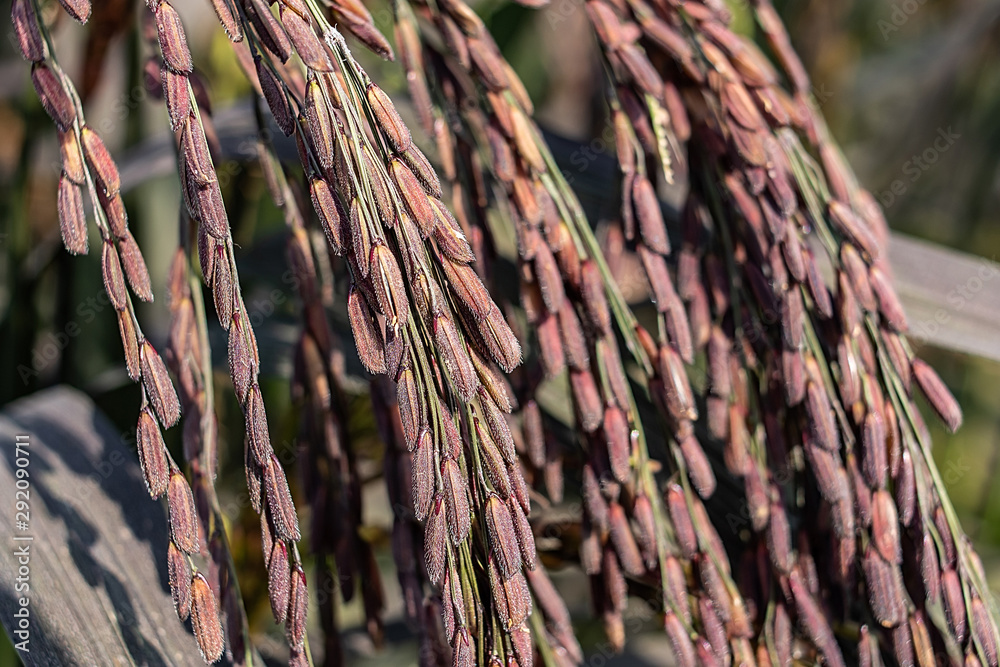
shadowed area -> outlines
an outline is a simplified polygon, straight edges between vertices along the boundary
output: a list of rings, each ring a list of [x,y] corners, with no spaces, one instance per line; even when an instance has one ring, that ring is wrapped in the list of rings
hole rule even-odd
[[[14,550],[23,545],[29,545],[30,653],[20,654],[26,665],[165,665],[202,663],[197,646],[187,627],[176,620],[166,580],[165,563],[168,529],[163,505],[150,499],[143,483],[134,452],[126,446],[127,438],[116,432],[85,395],[67,388],[54,388],[9,405],[0,414],[0,484],[8,509],[0,515],[0,532],[5,546],[0,553],[0,620],[16,644],[16,613],[23,592],[16,592],[19,565]],[[15,443],[17,435],[28,435],[28,456],[30,519],[27,531],[18,529],[13,507],[16,476]],[[14,541],[17,536],[31,536],[31,541]]]

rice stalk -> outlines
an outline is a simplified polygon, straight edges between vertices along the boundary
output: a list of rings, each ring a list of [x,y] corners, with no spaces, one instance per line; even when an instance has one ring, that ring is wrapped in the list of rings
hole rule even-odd
[[[147,2],[153,16],[162,60],[161,81],[171,123],[178,140],[178,169],[187,212],[197,224],[197,237],[202,276],[212,291],[219,322],[229,333],[230,373],[237,399],[243,409],[246,426],[246,473],[253,507],[262,517],[262,531],[288,553],[288,559],[273,559],[265,553],[269,580],[281,580],[280,588],[289,590],[287,604],[274,607],[276,620],[283,622],[294,659],[308,660],[305,642],[303,602],[307,597],[296,543],[301,536],[298,521],[285,475],[271,445],[266,414],[258,382],[259,356],[252,328],[242,296],[226,210],[210,150],[206,128],[207,117],[203,115],[189,79],[192,69],[184,29],[176,12],[169,2]],[[223,591],[234,600],[236,618],[242,618],[233,587]],[[213,662],[219,657],[205,651],[206,639],[200,636],[207,661]],[[243,642],[241,624],[239,633],[230,640]]]
[[[126,212],[121,197],[119,171],[99,135],[87,125],[76,90],[56,60],[48,28],[40,19],[39,3],[20,0],[12,6],[12,16],[23,55],[32,62],[32,79],[44,108],[54,120],[59,131],[63,170],[59,185],[58,208],[64,244],[72,254],[84,254],[88,251],[84,191],[89,195],[102,246],[102,266],[105,288],[117,314],[129,377],[143,388],[137,431],[138,454],[148,490],[153,498],[167,496],[170,522],[170,541],[167,555],[176,610],[182,620],[193,614],[203,655],[208,662],[214,662],[222,653],[222,632],[212,589],[197,584],[204,580],[190,562],[191,555],[211,549],[204,539],[206,533],[217,539],[199,519],[191,486],[164,445],[161,430],[180,421],[181,405],[165,364],[149,340],[143,335],[132,301],[132,294],[145,302],[153,299],[148,272],[141,252],[128,228]],[[87,2],[63,2],[65,10],[78,21],[85,22],[91,10]],[[204,475],[195,469],[193,473],[199,491],[203,489]]]
[[[531,100],[476,13],[462,1],[394,3],[395,39],[420,124],[437,145],[443,182],[389,98],[352,56],[345,33],[387,59],[395,54],[365,7],[354,0],[213,0],[212,5],[255,92],[299,150],[304,186],[275,157],[258,107],[260,162],[269,192],[287,222],[289,263],[304,305],[293,387],[302,409],[303,489],[313,507],[310,535],[321,589],[332,590],[337,575],[345,602],[361,589],[369,634],[381,640],[382,589],[371,547],[361,536],[361,484],[346,431],[341,352],[325,311],[332,304],[331,255],[341,256],[350,281],[346,306],[359,358],[372,375],[371,395],[386,452],[384,474],[394,508],[393,549],[407,617],[417,627],[425,664],[578,664],[584,659],[565,608],[539,559],[568,548],[589,577],[593,604],[613,648],[624,646],[628,597],[641,595],[664,627],[679,664],[826,662],[997,664],[996,614],[978,557],[959,526],[930,453],[930,439],[913,400],[917,388],[951,431],[961,426],[961,409],[935,371],[913,354],[886,258],[887,225],[872,195],[858,185],[812,101],[807,76],[774,9],[764,0],[752,3],[766,51],[731,30],[724,3],[587,0],[584,6],[605,62],[608,107],[622,179],[620,215],[603,249],[533,121]],[[78,95],[56,62],[37,0],[14,0],[11,18],[41,103],[58,128],[63,169],[56,198],[64,243],[71,253],[87,252],[86,191],[100,232],[104,284],[118,316],[128,374],[143,387],[137,434],[141,467],[151,496],[167,495],[170,520],[168,571],[176,612],[190,618],[206,662],[228,650],[236,661],[249,659],[246,623],[213,483],[217,440],[206,317],[190,254],[197,239],[200,268],[229,341],[230,376],[246,422],[245,464],[251,501],[260,516],[270,604],[291,646],[291,664],[311,664],[306,633],[308,602],[297,515],[270,437],[259,380],[259,353],[240,288],[229,222],[213,159],[214,130],[178,13],[166,0],[148,0],[147,38],[159,45],[145,72],[164,102],[176,138],[185,210],[198,227],[190,238],[186,217],[170,277],[172,322],[167,360],[180,385],[177,395],[164,362],[140,331],[131,299],[152,300],[148,271],[127,223],[117,168],[102,141],[84,120]],[[644,328],[621,294],[613,269],[627,254],[644,269],[656,324]],[[567,386],[578,453],[561,444],[542,386]],[[515,240],[518,305],[492,277],[490,255],[507,237]],[[562,539],[535,544],[550,525],[545,509],[579,494],[582,509]],[[180,420],[191,482],[165,448],[161,429]],[[686,201],[677,224],[661,211],[658,192],[666,182],[684,187]],[[328,660],[339,654],[334,601],[328,594],[320,609]],[[735,523],[709,513],[713,505],[745,504]],[[86,21],[89,2],[60,0],[71,17]],[[323,235],[299,208],[307,189]],[[652,405],[665,427],[658,430],[639,414]],[[522,342],[531,363],[519,371]]]
[[[508,203],[500,206],[518,232],[518,247],[528,278],[522,289],[522,303],[538,333],[543,366],[553,376],[568,366],[581,436],[592,445],[584,471],[585,543],[580,554],[586,571],[595,577],[595,588],[598,608],[604,607],[605,624],[613,643],[621,643],[621,574],[622,568],[633,576],[660,575],[664,604],[683,624],[692,622],[685,595],[678,596],[668,577],[681,551],[670,537],[681,526],[698,526],[704,541],[683,553],[689,569],[700,552],[698,569],[719,582],[716,603],[736,612],[733,628],[745,634],[744,607],[729,576],[725,552],[686,483],[675,487],[678,511],[672,524],[659,502],[660,494],[611,325],[612,310],[621,334],[645,368],[650,387],[669,385],[661,394],[673,435],[671,449],[677,470],[691,469],[701,489],[709,496],[715,480],[691,428],[694,409],[681,360],[673,348],[642,343],[651,341],[618,293],[578,203],[552,161],[536,127],[528,120],[531,110],[512,71],[505,69],[509,87],[475,86],[477,60],[462,63],[465,51],[491,50],[479,42],[489,40],[475,31],[464,46],[447,26],[454,18],[421,6],[420,11],[449,38],[424,40],[428,44],[447,44],[436,52],[403,51],[412,96],[417,103],[430,97],[424,71],[436,73],[435,89],[452,92],[442,100],[443,117],[462,117],[470,136],[486,138],[470,151],[483,153],[482,162],[462,163],[469,150],[460,136],[452,136],[441,116],[431,121],[440,147],[455,146],[452,173],[484,173],[483,180],[496,184],[488,194]],[[562,476],[548,465],[534,401],[529,394],[525,398],[525,439],[528,456],[549,482]],[[475,211],[484,230],[488,213],[475,205],[488,193],[476,195],[475,184],[452,183],[455,210]],[[421,34],[411,11],[397,7],[397,43],[416,44]],[[670,309],[677,316],[675,331],[687,332],[686,317],[675,294]],[[605,571],[606,558],[599,557],[601,541],[613,546],[611,569]],[[541,203],[526,205],[524,192]],[[621,506],[628,507],[634,534]],[[533,177],[533,186],[518,185]]]
[[[690,312],[698,308],[712,320],[709,337],[694,337],[709,353],[709,428],[725,445],[725,462],[730,474],[743,479],[755,541],[764,538],[783,596],[758,602],[758,607],[793,606],[802,630],[827,662],[843,664],[835,610],[867,603],[871,615],[867,641],[891,644],[898,662],[908,664],[915,643],[938,642],[955,661],[965,655],[989,665],[997,629],[984,601],[980,618],[981,641],[967,637],[967,603],[988,595],[975,554],[966,545],[929,453],[929,442],[912,401],[911,375],[951,430],[962,422],[957,404],[926,364],[914,358],[904,338],[906,322],[888,276],[884,252],[888,229],[872,196],[860,188],[830,138],[809,95],[809,82],[771,5],[754,2],[759,25],[782,70],[780,75],[755,45],[728,30],[729,12],[714,3],[685,3],[683,8],[630,3],[626,8],[592,0],[586,5],[614,86],[610,101],[621,124],[620,159],[626,181],[643,182],[642,166],[655,165],[662,179],[687,178],[691,186],[677,272]],[[941,614],[939,591],[903,586],[903,573],[920,569],[922,550],[905,546],[923,541],[950,580],[951,602]],[[650,245],[642,220],[643,203],[633,186],[633,198],[622,200],[626,235]],[[798,563],[789,568],[787,526],[782,511],[802,515]],[[805,554],[806,537],[833,552],[824,567]],[[822,279],[817,251],[835,268],[833,288]],[[815,600],[836,591],[836,607],[826,612]],[[687,161],[674,160],[674,148],[687,142]],[[794,470],[788,482],[778,481],[775,471]],[[790,501],[805,487],[805,505]]]
[[[497,307],[480,286],[479,295],[487,298],[471,307],[470,290],[479,282],[466,266],[474,258],[467,240],[441,200],[438,178],[410,137],[392,104],[355,61],[342,37],[314,4],[281,5],[280,20],[307,69],[301,96],[294,94],[295,81],[282,64],[284,50],[262,37],[259,27],[244,22],[244,34],[251,36],[259,81],[269,80],[267,100],[280,117],[287,108],[297,107],[297,121],[290,127],[298,137],[314,203],[333,250],[346,255],[353,281],[347,304],[360,356],[370,371],[396,378],[411,428],[406,445],[425,466],[414,474],[431,505],[423,547],[430,580],[441,587],[448,580],[448,604],[442,606],[443,619],[456,623],[444,642],[456,659],[481,661],[490,649],[518,656],[530,634],[524,622],[531,607],[523,574],[515,569],[497,571],[482,509],[496,491],[479,463],[480,450],[493,435],[473,426],[478,422],[495,429],[504,426],[501,407],[489,393],[476,390],[495,381],[481,354],[509,370],[521,360],[519,348]],[[526,511],[527,497],[504,504],[504,511]],[[520,475],[509,456],[504,460],[508,475]],[[448,274],[464,276],[461,285],[444,282]]]
[[[312,510],[310,529],[310,548],[318,557],[316,577],[324,591],[339,586],[344,603],[351,602],[360,583],[368,632],[376,646],[382,642],[384,593],[372,546],[361,537],[362,503],[360,480],[346,426],[348,421],[343,388],[343,352],[338,338],[330,326],[326,313],[329,304],[320,264],[327,251],[322,233],[307,228],[306,219],[299,205],[300,197],[293,189],[267,135],[261,104],[259,100],[256,108],[260,131],[258,154],[272,200],[282,210],[289,233],[287,252],[291,273],[303,305],[303,331],[296,346],[292,393],[303,403],[302,430],[299,440],[299,450],[306,463],[300,467],[305,492]],[[320,616],[325,635],[326,661],[337,660],[341,652],[336,621],[336,601],[332,595],[321,601]],[[326,561],[334,558],[334,568]]]

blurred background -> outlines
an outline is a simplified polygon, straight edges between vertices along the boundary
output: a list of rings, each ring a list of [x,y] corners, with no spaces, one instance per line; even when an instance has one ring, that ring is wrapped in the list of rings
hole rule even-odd
[[[997,262],[1000,249],[1000,0],[790,0],[776,3],[812,78],[814,95],[862,183],[881,201],[892,229]],[[54,198],[59,166],[55,132],[32,90],[28,67],[17,52],[9,22],[0,47],[0,406],[52,384],[68,383],[90,393],[123,434],[132,435],[140,391],[126,376],[115,319],[104,295],[97,256],[71,257],[62,248]],[[88,30],[64,20],[56,28],[58,58],[82,93],[88,118],[112,149],[127,184],[126,207],[152,276],[156,302],[139,306],[145,331],[157,344],[165,338],[168,321],[164,284],[167,265],[177,241],[179,193],[163,105],[147,95],[143,79],[144,47],[133,29],[145,8],[130,0],[99,1]],[[296,296],[285,274],[284,225],[269,201],[259,168],[241,160],[240,139],[249,136],[249,87],[207,2],[175,2],[184,20],[197,66],[205,82],[229,162],[219,167],[229,178],[224,190],[237,245],[244,292],[260,345],[275,450],[293,457],[298,416],[289,399],[290,351],[299,327]],[[522,77],[568,177],[593,211],[613,210],[615,169],[610,156],[600,65],[580,0],[554,0],[543,11],[487,0],[476,5],[508,59]],[[965,409],[965,425],[951,436],[929,417],[938,464],[963,524],[983,558],[994,591],[1000,591],[1000,492],[991,484],[1000,467],[1000,362],[924,346],[919,353],[937,368]],[[404,623],[388,543],[391,514],[379,479],[381,451],[362,376],[358,373],[350,430],[365,479],[365,524],[378,548],[388,600],[385,650],[377,651],[365,633],[358,601],[341,609],[349,664],[416,664],[415,644]],[[252,628],[263,652],[280,651],[281,633],[271,620],[255,514],[237,499],[246,490],[242,466],[242,416],[229,388],[225,367],[216,376],[221,440],[219,490],[231,524],[231,538]],[[585,587],[573,586],[573,567],[554,574],[577,617],[585,650],[594,655],[602,653],[601,624],[591,619]],[[615,664],[663,664],[663,638],[651,621],[649,633],[637,633]],[[398,67],[363,54],[367,69],[397,100],[405,100],[405,82]],[[999,275],[942,286],[948,298],[1000,290]],[[743,1],[729,1],[740,30],[754,30]],[[370,5],[378,25],[391,36],[389,6]],[[216,363],[224,359],[224,337],[215,325]],[[0,647],[0,663],[17,659],[9,646]],[[170,448],[180,447],[178,428],[166,433]]]

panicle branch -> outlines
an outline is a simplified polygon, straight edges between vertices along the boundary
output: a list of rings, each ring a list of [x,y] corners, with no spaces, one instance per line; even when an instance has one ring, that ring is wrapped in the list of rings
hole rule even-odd
[[[304,64],[304,80],[285,64],[285,53],[250,20],[242,24],[255,60],[254,73],[280,128],[296,137],[314,205],[333,252],[344,255],[353,281],[348,296],[348,310],[360,357],[370,371],[395,379],[405,449],[413,452],[413,514],[427,523],[422,540],[427,579],[445,593],[441,611],[449,629],[445,639],[455,660],[464,665],[493,653],[519,656],[530,634],[524,622],[532,606],[519,552],[510,552],[512,529],[529,506],[526,494],[516,498],[510,485],[493,479],[521,478],[503,414],[510,403],[492,363],[509,370],[520,362],[520,346],[469,263],[475,258],[466,236],[442,201],[439,178],[412,139],[391,101],[356,62],[342,37],[318,6],[308,3],[281,3],[277,20]],[[487,475],[483,460],[488,459],[503,477]]]
[[[193,69],[184,29],[176,10],[166,0],[148,0],[162,57],[160,76],[172,128],[177,136],[179,174],[186,211],[197,224],[197,242],[202,276],[211,290],[219,322],[229,335],[229,366],[236,397],[243,410],[246,427],[245,462],[248,487],[253,507],[261,516],[272,601],[276,619],[284,623],[294,662],[308,662],[305,644],[306,585],[296,544],[300,536],[298,519],[283,468],[271,444],[266,413],[258,380],[260,361],[255,337],[241,292],[230,227],[208,138],[214,136],[209,117],[203,112],[191,80]],[[207,661],[214,662],[222,652],[221,633],[217,641],[212,632],[198,633],[199,628],[215,629],[218,619],[213,624],[196,623],[195,628]],[[233,598],[230,622],[241,634],[231,638],[231,651],[238,652],[232,642],[243,639],[234,581],[227,579],[231,585],[223,589],[227,603]],[[275,595],[274,590],[284,591],[284,595]],[[274,605],[276,599],[284,604]]]
[[[386,450],[384,475],[394,510],[393,547],[407,616],[419,630],[423,658],[455,665],[578,664],[584,659],[564,605],[540,561],[535,541],[546,523],[544,508],[580,494],[578,558],[590,581],[594,606],[614,647],[625,642],[624,613],[630,591],[651,599],[680,665],[803,661],[918,664],[998,664],[997,616],[980,563],[948,500],[914,396],[919,391],[950,430],[960,427],[962,411],[935,370],[914,355],[887,261],[888,226],[873,196],[859,185],[819,115],[805,71],[770,0],[751,1],[763,46],[734,32],[722,1],[586,0],[584,6],[605,63],[607,103],[622,180],[620,214],[600,242],[533,120],[531,99],[476,13],[462,1],[394,0],[395,41],[419,123],[436,144],[441,178],[389,98],[354,58],[345,33],[388,60],[396,54],[359,0],[211,0],[250,82],[283,133],[295,140],[304,177],[302,193],[276,157],[258,104],[260,166],[288,230],[288,258],[303,307],[303,330],[296,346],[293,392],[302,405],[303,489],[313,508],[310,532],[320,584],[350,599],[359,580],[370,634],[379,642],[383,591],[371,547],[361,534],[361,483],[346,427],[342,350],[326,316],[333,297],[331,257],[340,257],[349,279],[346,307],[359,358],[372,375],[371,397]],[[193,245],[228,343],[229,374],[245,420],[244,460],[251,501],[259,515],[272,611],[285,628],[293,666],[312,663],[305,630],[308,598],[297,515],[283,468],[272,445],[259,379],[260,355],[240,286],[232,235],[213,155],[215,132],[178,12],[169,0],[149,0],[145,36],[159,46],[145,73],[164,100],[176,142],[185,216],[169,278],[171,327],[166,364],[140,330],[132,299],[153,300],[146,264],[128,226],[118,170],[101,138],[86,124],[77,92],[56,61],[39,0],[12,0],[14,32],[42,106],[57,126],[62,162],[57,204],[64,246],[74,255],[88,252],[86,195],[100,236],[103,279],[118,318],[129,376],[143,388],[136,440],[149,494],[167,497],[170,517],[169,578],[177,614],[191,622],[207,663],[228,652],[237,663],[248,658],[247,626],[214,485],[218,441],[205,310],[193,265]],[[615,279],[614,263],[627,253],[643,269],[654,308],[642,326]],[[552,386],[571,396],[570,425],[581,452],[570,457],[558,439]],[[181,419],[190,483],[165,447],[162,432]],[[495,280],[489,261],[505,245],[516,258],[516,290]],[[339,652],[333,599],[320,607],[328,657]],[[669,183],[684,193],[679,214],[665,213],[658,193]],[[68,15],[84,23],[91,12],[88,0],[59,0]],[[747,509],[740,517],[713,515],[704,502]],[[302,208],[306,189],[323,233],[311,227]],[[579,462],[579,489],[564,468]],[[534,364],[521,370],[522,342]]]
[[[901,664],[912,663],[914,648],[940,644],[951,659],[996,664],[996,623],[973,550],[946,546],[966,543],[929,454],[930,443],[912,400],[912,377],[950,429],[961,424],[960,410],[940,379],[912,353],[905,340],[906,320],[891,284],[886,257],[887,225],[872,195],[860,188],[830,137],[810,95],[810,83],[771,4],[763,0],[753,2],[756,17],[780,72],[753,43],[729,30],[729,12],[719,3],[618,4],[589,0],[586,9],[607,63],[618,156],[625,184],[621,213],[625,236],[636,242],[654,293],[671,300],[670,271],[654,258],[664,247],[650,197],[651,178],[687,182],[690,192],[681,220],[682,244],[675,264],[677,292],[687,307],[693,351],[707,355],[706,424],[713,440],[721,441],[727,473],[742,481],[749,512],[749,543],[765,544],[778,590],[767,593],[756,573],[740,589],[765,591],[755,608],[784,610],[765,619],[764,638],[772,645],[786,645],[787,613],[793,611],[805,636],[828,663],[843,664],[834,610],[825,610],[818,601],[836,592],[836,609],[867,603],[871,625],[862,633],[868,649],[885,641]],[[683,353],[675,322],[663,319],[660,332]],[[921,587],[907,584],[909,573],[930,569],[940,570]],[[809,543],[828,548],[832,556],[823,568]],[[938,613],[943,587],[951,587],[949,613]],[[969,632],[973,605],[979,609],[978,637]],[[833,266],[833,284],[824,281],[821,262]]]
[[[519,82],[467,5],[449,3],[443,10],[421,5],[415,12],[398,2],[396,31],[412,95],[419,111],[437,95],[436,105],[423,110],[424,124],[435,133],[445,164],[451,164],[453,209],[471,213],[464,223],[487,237],[492,206],[516,232],[522,280],[522,303],[530,324],[535,327],[542,366],[550,378],[568,371],[580,436],[589,445],[583,472],[584,520],[581,560],[594,581],[595,601],[612,641],[622,643],[625,576],[658,579],[664,605],[677,642],[687,647],[692,620],[683,576],[671,578],[683,565],[718,583],[714,605],[723,609],[737,637],[750,636],[743,602],[729,574],[727,557],[699,502],[686,483],[673,487],[673,516],[668,513],[653,473],[658,467],[648,453],[644,432],[621,359],[616,334],[620,334],[645,375],[647,387],[659,396],[671,433],[669,447],[676,471],[690,469],[706,497],[714,489],[715,479],[692,429],[697,413],[680,354],[691,362],[692,348],[686,313],[671,284],[661,255],[650,257],[666,278],[667,297],[657,300],[674,338],[658,347],[640,326],[620,294],[581,207],[561,175],[530,116],[532,107]],[[561,457],[546,440],[538,405],[533,396],[537,382],[528,381],[523,413],[525,457],[543,476],[552,501],[562,498]],[[670,253],[665,227],[650,183],[642,190],[643,226],[656,248],[649,253]],[[695,541],[685,553],[676,537],[695,526],[704,539]],[[459,174],[474,175],[464,183]]]

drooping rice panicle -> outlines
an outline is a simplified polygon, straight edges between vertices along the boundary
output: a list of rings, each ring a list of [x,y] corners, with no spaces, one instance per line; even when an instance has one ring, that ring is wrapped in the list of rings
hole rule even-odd
[[[297,136],[315,208],[334,251],[345,254],[353,281],[347,304],[360,357],[371,372],[389,374],[401,389],[399,404],[407,415],[406,446],[424,466],[413,474],[432,507],[420,514],[424,501],[415,511],[428,521],[424,544],[431,582],[439,586],[447,576],[450,603],[441,612],[457,620],[454,633],[444,639],[455,655],[470,660],[496,650],[512,655],[524,649],[530,600],[524,575],[516,569],[498,573],[483,511],[496,490],[480,464],[480,451],[493,436],[474,424],[500,425],[503,411],[493,396],[478,389],[494,382],[485,364],[472,361],[482,355],[509,369],[520,361],[519,347],[495,304],[488,298],[465,311],[459,285],[444,281],[444,276],[464,275],[463,284],[474,287],[478,280],[467,265],[473,259],[469,243],[439,197],[440,187],[432,168],[412,140],[390,101],[357,64],[340,35],[312,3],[280,5],[280,22],[292,37],[291,23],[304,22],[292,41],[305,66],[305,84],[299,92],[282,61],[283,53],[270,47],[251,24],[243,23],[244,32],[253,42],[258,81],[269,80],[267,101],[278,117],[291,110],[296,121],[285,126]],[[527,497],[504,503],[505,511],[526,511]],[[520,473],[509,456],[504,460],[508,475]]]
[[[440,111],[423,110],[424,124],[435,132],[441,152],[451,148],[455,157],[444,156],[451,178],[453,209],[470,213],[463,226],[488,236],[491,213],[480,203],[496,197],[506,222],[515,228],[521,264],[523,306],[536,330],[543,368],[553,377],[568,369],[580,433],[590,447],[584,474],[585,541],[595,544],[581,549],[585,568],[595,579],[594,591],[606,601],[596,600],[613,643],[621,640],[621,571],[639,577],[658,572],[667,607],[677,614],[688,605],[670,584],[669,575],[679,553],[669,536],[676,530],[663,506],[612,326],[611,312],[628,346],[645,368],[651,388],[661,387],[665,412],[671,425],[670,449],[678,470],[690,469],[707,494],[715,481],[690,426],[694,415],[687,378],[675,347],[642,346],[645,335],[619,294],[577,200],[556,167],[530,116],[532,108],[518,80],[468,6],[451,2],[443,12],[422,5],[414,12],[400,2],[397,6],[397,39],[415,104],[431,103],[432,91],[449,91],[436,101]],[[735,630],[743,634],[743,604],[727,570],[726,558],[710,525],[704,523],[699,502],[686,486],[677,488],[678,519],[699,527],[706,540],[684,558],[690,563],[700,553],[700,569],[722,582],[716,604],[735,610]],[[561,472],[551,470],[539,422],[538,407],[531,395],[523,395],[526,455],[543,474],[555,501]],[[688,332],[686,317],[675,294],[671,308],[676,332]],[[461,135],[452,133],[446,118],[459,118],[468,131]],[[608,570],[600,553],[604,542],[616,563]],[[435,26],[444,38],[424,39],[421,32]],[[421,50],[420,42],[448,45],[444,51]],[[464,136],[482,138],[479,145],[467,146]],[[658,248],[667,252],[665,235],[660,234]],[[473,85],[478,76],[484,85]]]
[[[588,11],[615,87],[611,107],[624,110],[624,144],[643,158],[619,154],[626,180],[637,179],[641,164],[664,165],[661,136],[666,131],[669,147],[687,143],[687,161],[660,167],[660,177],[688,179],[691,191],[682,223],[685,242],[676,266],[680,291],[693,311],[700,291],[708,295],[712,327],[708,342],[708,428],[723,444],[728,473],[743,479],[753,533],[766,543],[785,599],[772,599],[767,605],[793,605],[805,635],[827,661],[842,662],[831,615],[816,605],[813,596],[853,584],[860,570],[862,590],[837,601],[843,607],[868,602],[873,624],[868,640],[890,643],[903,664],[919,632],[939,641],[953,658],[973,654],[984,663],[994,664],[982,647],[995,644],[995,622],[981,622],[982,641],[968,642],[965,606],[947,616],[934,611],[937,592],[903,587],[903,573],[919,570],[922,551],[905,545],[926,543],[931,551],[965,541],[944,495],[911,396],[911,375],[952,430],[962,420],[955,402],[925,364],[913,358],[903,337],[907,326],[886,265],[887,226],[872,196],[859,188],[810,99],[808,79],[772,6],[755,1],[757,20],[790,88],[754,44],[728,30],[729,12],[713,3],[685,3],[683,8],[630,3],[627,7],[591,0]],[[832,557],[811,585],[796,586],[793,577],[802,571],[803,538],[829,545]],[[984,598],[986,584],[977,574],[971,549],[964,549],[960,583],[952,574],[955,601]],[[799,562],[789,570],[788,525],[782,511],[799,515]],[[623,221],[640,219],[634,198],[624,201]],[[835,269],[832,287],[823,280],[818,253]],[[942,556],[941,575],[953,571],[945,552]],[[793,500],[805,486],[805,505]],[[780,480],[777,471],[793,471]]]
[[[33,0],[19,0],[12,5],[12,15],[23,56],[32,61],[32,79],[43,106],[58,126],[63,167],[57,201],[64,246],[73,254],[85,254],[88,249],[84,192],[89,196],[102,247],[102,269],[105,287],[118,319],[128,375],[143,387],[136,441],[144,478],[152,498],[166,496],[169,508],[170,542],[167,557],[176,610],[183,621],[191,613],[199,630],[198,640],[206,661],[214,662],[222,652],[222,632],[212,589],[198,585],[200,574],[191,566],[190,556],[211,549],[197,511],[191,486],[164,445],[161,428],[169,428],[180,420],[182,406],[163,360],[143,333],[136,316],[131,294],[146,302],[153,299],[149,275],[141,252],[130,230],[120,188],[120,177],[117,166],[97,132],[86,123],[77,91],[56,60],[48,27],[40,21],[40,5]],[[84,23],[91,10],[88,2],[63,2],[64,8],[77,20]],[[196,485],[201,477],[194,471]]]
[[[272,551],[264,556],[270,581],[278,581],[277,590],[288,590],[286,605],[274,606],[275,618],[284,624],[294,660],[306,661],[304,606],[307,595],[296,543],[300,537],[299,523],[285,474],[271,444],[266,413],[258,380],[260,361],[255,337],[241,290],[228,218],[206,131],[208,119],[203,113],[190,81],[192,67],[183,26],[175,9],[165,0],[150,0],[147,4],[153,15],[162,60],[161,81],[169,115],[178,143],[178,168],[186,211],[197,223],[197,242],[202,275],[212,292],[219,322],[229,335],[229,359],[230,373],[236,397],[243,410],[246,427],[245,462],[247,481],[253,507],[262,517],[263,544]],[[274,550],[285,550],[286,558],[273,558]],[[205,651],[208,661],[218,658]]]
[[[534,122],[531,99],[476,12],[462,1],[394,0],[394,48],[359,0],[212,0],[211,4],[257,97],[258,159],[269,193],[286,222],[289,268],[303,310],[291,386],[301,414],[298,454],[320,591],[362,596],[368,633],[381,641],[383,590],[362,514],[361,483],[343,395],[343,356],[329,317],[336,276],[347,275],[346,309],[359,359],[374,378],[368,387],[385,452],[383,474],[393,509],[392,547],[407,617],[418,630],[422,664],[569,665],[584,661],[567,610],[546,571],[562,557],[580,561],[611,648],[624,646],[629,598],[643,597],[671,642],[676,664],[998,664],[997,615],[979,559],[959,524],[931,455],[930,437],[914,400],[918,392],[952,432],[962,424],[961,408],[935,370],[914,355],[887,259],[888,226],[873,196],[861,188],[821,118],[805,71],[771,2],[752,0],[761,45],[734,32],[725,2],[584,1],[605,68],[608,117],[622,179],[619,219],[593,228]],[[246,424],[244,456],[250,500],[259,515],[270,605],[289,642],[291,665],[312,664],[306,630],[309,598],[298,521],[283,467],[271,443],[259,377],[261,365],[237,270],[232,234],[215,163],[217,145],[205,85],[197,75],[179,14],[168,0],[148,0],[143,35],[156,52],[144,70],[148,90],[163,100],[176,138],[182,195],[181,242],[169,274],[171,329],[163,360],[140,330],[132,299],[152,300],[151,282],[123,206],[120,175],[107,147],[84,119],[79,96],[56,60],[39,0],[13,0],[14,40],[31,65],[33,88],[57,127],[62,167],[56,202],[64,245],[74,255],[88,251],[86,196],[93,205],[105,289],[117,314],[128,375],[142,387],[137,450],[149,493],[168,498],[168,578],[177,615],[190,620],[205,660],[251,661],[247,626],[214,484],[218,438],[207,323],[192,248],[228,339],[229,374]],[[437,171],[391,100],[351,54],[347,34],[387,60],[399,54],[419,124],[436,145]],[[617,280],[629,263],[643,274],[653,307],[632,310]],[[327,662],[340,656],[334,595],[318,596]],[[297,146],[301,172],[277,160],[262,105]],[[183,413],[184,474],[162,435]],[[88,0],[62,0],[50,9],[85,23],[92,10]],[[512,281],[490,265],[498,249],[514,261]],[[685,199],[677,215],[660,203],[667,184]],[[552,520],[550,510],[579,499],[577,516]],[[316,219],[299,208],[310,199]]]
[[[360,479],[348,432],[348,420],[343,387],[343,355],[338,338],[328,321],[324,296],[326,290],[319,265],[328,250],[323,232],[308,227],[296,193],[275,154],[266,128],[259,100],[257,109],[260,132],[258,155],[271,198],[282,212],[289,232],[287,254],[292,278],[302,303],[303,330],[296,347],[293,379],[294,394],[304,404],[298,448],[304,464],[299,466],[305,493],[312,511],[310,525],[310,549],[317,556],[316,577],[318,584],[326,589],[338,586],[345,603],[351,602],[360,583],[369,634],[376,645],[381,645],[383,629],[381,616],[384,594],[372,546],[362,536],[362,503]],[[341,653],[335,597],[331,595],[320,600],[320,616],[325,636],[325,654],[330,661]]]

